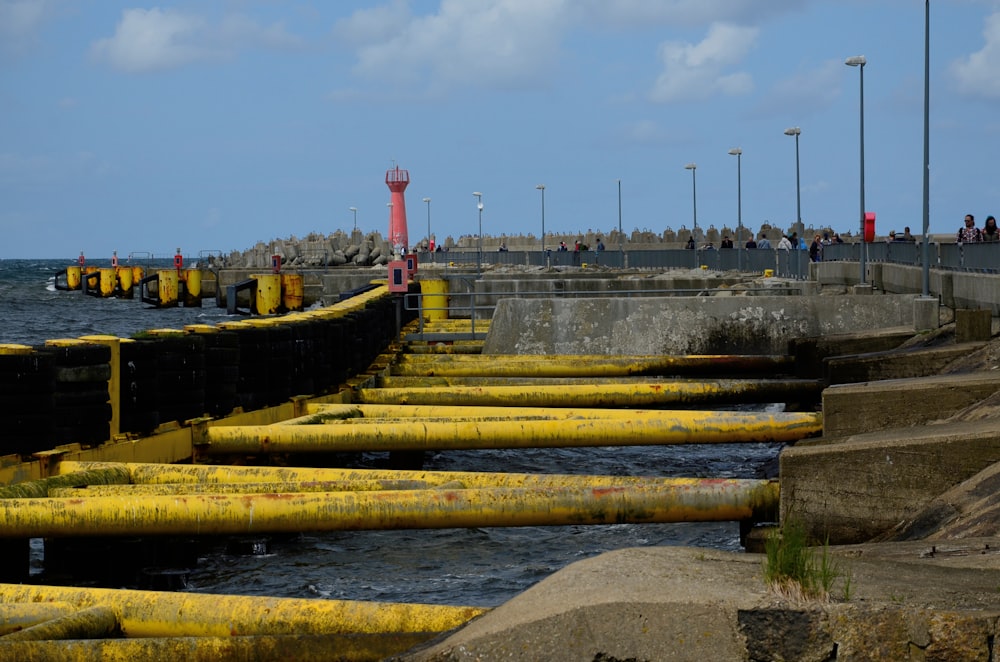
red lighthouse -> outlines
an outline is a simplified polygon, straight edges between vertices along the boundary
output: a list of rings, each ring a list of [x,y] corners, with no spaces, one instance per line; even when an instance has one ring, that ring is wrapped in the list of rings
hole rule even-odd
[[[387,171],[385,180],[391,192],[389,228],[389,241],[393,247],[394,253],[398,256],[405,254],[409,247],[405,205],[404,191],[409,183],[408,171],[399,169],[398,166]]]

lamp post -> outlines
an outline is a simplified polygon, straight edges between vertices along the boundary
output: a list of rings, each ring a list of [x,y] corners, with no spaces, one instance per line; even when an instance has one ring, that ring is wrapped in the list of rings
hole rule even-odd
[[[481,276],[483,254],[482,247],[482,216],[483,210],[482,193],[477,191],[472,193],[477,199],[478,217],[479,221],[478,240],[478,272]]]
[[[355,234],[357,230],[357,208],[352,206],[353,207],[349,207],[349,209],[353,214],[354,230]]]
[[[692,171],[692,181],[693,203],[693,216],[694,234],[697,235],[697,227],[696,194],[696,169],[697,167],[695,163],[689,163],[684,166],[685,169]]]
[[[865,259],[866,245],[864,233],[865,211],[864,158],[864,83],[863,73],[866,62],[865,55],[848,57],[845,61],[845,65],[858,67],[860,72],[860,94],[859,98],[860,118],[860,223],[860,236],[861,240],[860,249],[860,284],[864,286],[866,279],[866,270]]]
[[[622,229],[622,202],[621,179],[617,179],[618,191],[618,218],[619,244],[622,269],[626,267],[624,256],[624,239]]]
[[[737,181],[738,216],[737,243],[738,270],[742,271],[742,252],[743,246],[740,245],[742,241],[741,234],[742,234],[741,197],[741,163],[742,149],[738,147],[729,150],[727,154],[736,156],[738,165],[737,172],[738,176]]]
[[[430,209],[431,197],[425,197],[421,200],[426,203],[427,207],[427,242],[428,252],[430,253],[431,261],[434,262],[434,252],[431,245],[431,222]]]
[[[535,188],[541,192],[541,244],[543,265],[545,260],[545,188],[546,188],[544,184],[538,184]]]
[[[794,136],[795,140],[796,174],[796,232],[803,232],[800,227],[802,222],[801,217],[800,175],[799,158],[799,138],[801,131],[799,127],[793,127],[785,130],[784,134],[790,136]]]
[[[926,298],[930,296],[929,281],[929,197],[929,132],[930,58],[929,54],[930,40],[930,15],[929,0],[925,0],[925,21],[924,96],[923,159],[923,197],[922,278],[922,296]]]

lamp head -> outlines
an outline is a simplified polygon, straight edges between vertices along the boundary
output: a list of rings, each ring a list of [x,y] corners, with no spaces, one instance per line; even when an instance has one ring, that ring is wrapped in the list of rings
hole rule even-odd
[[[866,59],[864,55],[855,56],[849,57],[845,60],[845,64],[849,66],[859,66],[863,67],[866,63]]]
[[[790,136],[796,136],[800,135],[801,131],[799,127],[793,127],[785,130],[783,134]]]
[[[737,148],[730,149],[728,152],[729,155],[736,155],[738,156],[742,154],[742,149],[737,147]]]
[[[349,211],[356,212],[357,210],[357,208],[352,206],[353,207],[349,207]]]
[[[686,169],[694,171],[697,167],[695,163],[689,163],[684,166],[685,170]]]
[[[431,202],[431,198],[429,197],[425,197],[421,200],[426,203],[427,203]]]
[[[482,211],[484,207],[483,203],[479,202],[481,203],[478,203],[477,207],[479,211]]]
[[[480,192],[473,192],[473,196],[478,197],[482,197],[482,193]]]
[[[539,190],[543,190],[546,188],[544,184],[537,184],[535,188]]]

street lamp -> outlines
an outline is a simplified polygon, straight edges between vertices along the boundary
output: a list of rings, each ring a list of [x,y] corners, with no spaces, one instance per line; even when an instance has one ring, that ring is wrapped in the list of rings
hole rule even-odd
[[[741,237],[742,231],[741,208],[741,161],[742,149],[738,147],[729,150],[727,154],[736,156],[738,167],[737,171],[738,175],[737,187],[738,197],[738,219],[737,244],[738,270],[742,271],[742,254]]]
[[[543,257],[543,262],[544,264],[545,242],[545,184],[538,184],[535,188],[541,191],[541,245]]]
[[[860,248],[860,284],[864,285],[866,280],[865,255],[866,246],[864,233],[865,213],[864,156],[864,83],[863,73],[866,62],[865,55],[848,57],[845,61],[845,65],[858,67],[860,72],[860,95],[859,99],[860,115],[860,234],[861,241]]]
[[[799,138],[801,131],[799,127],[793,127],[785,130],[784,134],[790,136],[794,136],[795,140],[796,170],[796,223],[795,232],[799,233],[803,231],[801,227],[802,223],[801,214],[800,178],[799,155]]]
[[[430,253],[431,261],[434,262],[434,252],[431,245],[431,230],[430,209],[431,197],[425,197],[421,200],[426,203],[427,207],[427,242],[428,252]]]
[[[477,203],[479,224],[478,239],[478,271],[481,276],[483,255],[482,244],[482,214],[483,212],[482,193],[477,191],[472,193],[477,199]]]
[[[349,211],[353,212],[354,224],[354,232],[358,231],[357,230],[357,208],[352,206],[353,207],[349,207]]]
[[[925,0],[925,47],[924,70],[923,147],[923,214],[922,259],[923,263],[922,276],[922,295],[925,299],[930,296],[929,283],[929,198],[929,109],[930,87],[930,0]]]
[[[693,216],[694,234],[697,235],[697,222],[696,199],[696,177],[695,173],[697,167],[695,163],[689,163],[684,166],[685,169],[692,171],[692,181],[693,203]]]

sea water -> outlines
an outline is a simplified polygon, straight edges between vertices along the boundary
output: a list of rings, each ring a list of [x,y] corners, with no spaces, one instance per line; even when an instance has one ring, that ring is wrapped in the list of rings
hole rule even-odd
[[[640,524],[430,529],[383,531],[353,531],[258,537],[258,545],[236,546],[217,540],[204,545],[196,561],[185,568],[186,590],[213,593],[459,605],[496,606],[572,562],[615,549],[638,546],[681,545],[740,551],[738,523],[715,523]],[[192,323],[214,324],[232,318],[208,299],[202,308],[155,309],[136,299],[97,298],[54,288],[56,272],[73,263],[69,260],[0,260],[0,343],[41,344],[47,339],[106,333],[123,337],[151,328],[179,328]],[[779,449],[772,444],[716,444],[704,445],[427,452],[425,470],[734,478],[758,478]],[[381,468],[388,462],[384,453],[358,455],[351,466]],[[41,543],[35,540],[33,564],[37,580],[45,581]],[[170,268],[166,260],[149,268]]]

